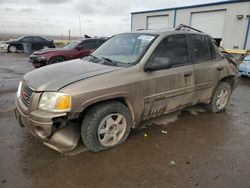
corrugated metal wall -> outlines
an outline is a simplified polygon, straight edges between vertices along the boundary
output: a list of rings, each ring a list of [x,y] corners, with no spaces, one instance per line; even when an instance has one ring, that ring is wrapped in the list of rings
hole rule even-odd
[[[222,38],[222,44],[224,48],[231,49],[236,48],[243,49],[245,40],[246,33],[248,25],[248,19],[245,15],[250,15],[250,1],[248,2],[242,2],[230,4],[225,4],[209,6],[181,9],[177,9],[176,16],[176,25],[183,24],[190,25],[191,18],[191,14],[194,12],[210,11],[219,10],[226,10],[226,13]],[[131,28],[133,31],[139,29],[147,29],[147,16],[154,15],[169,14],[169,23],[173,25],[174,23],[174,10],[167,11],[143,13],[132,14],[132,22]],[[241,15],[245,16],[241,20],[237,19],[237,15]],[[249,42],[247,40],[247,49],[250,49]],[[250,40],[250,35],[247,39]]]

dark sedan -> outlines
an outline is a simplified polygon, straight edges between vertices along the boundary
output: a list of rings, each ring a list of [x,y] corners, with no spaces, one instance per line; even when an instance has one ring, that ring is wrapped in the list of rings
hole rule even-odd
[[[26,43],[32,44],[31,45],[31,49],[32,51],[39,50],[45,48],[54,48],[55,46],[53,42],[53,40],[49,40],[45,38],[36,36],[27,36],[25,37],[21,37],[14,40],[6,41],[6,44],[8,44],[8,49],[7,47],[8,52],[14,53],[18,51],[23,51],[23,44]]]
[[[43,66],[60,62],[68,60],[75,59],[87,56],[107,40],[107,38],[90,38],[86,39],[73,41],[67,45],[62,48],[49,49],[45,49],[38,51],[34,52],[29,58],[35,68],[38,68]]]

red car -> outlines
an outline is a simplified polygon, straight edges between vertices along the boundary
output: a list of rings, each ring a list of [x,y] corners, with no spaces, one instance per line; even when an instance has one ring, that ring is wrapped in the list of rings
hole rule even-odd
[[[93,51],[107,40],[107,38],[92,38],[88,39],[73,41],[67,45],[62,48],[47,49],[43,49],[39,51],[34,52],[29,58],[35,68],[37,68],[51,64],[52,64],[73,59],[81,58],[87,56]]]

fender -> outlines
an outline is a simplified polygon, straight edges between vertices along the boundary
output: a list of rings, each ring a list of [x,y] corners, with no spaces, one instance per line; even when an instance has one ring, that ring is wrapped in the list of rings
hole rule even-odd
[[[85,101],[81,104],[81,111],[83,111],[92,105],[97,104],[95,103],[103,102],[109,100],[121,99],[122,98],[127,106],[131,114],[132,118],[134,122],[133,125],[133,129],[137,125],[139,121],[139,117],[136,116],[135,113],[133,105],[132,105],[133,103],[131,102],[132,100],[128,93],[122,92],[118,92],[116,93],[108,94],[92,98],[92,99]]]

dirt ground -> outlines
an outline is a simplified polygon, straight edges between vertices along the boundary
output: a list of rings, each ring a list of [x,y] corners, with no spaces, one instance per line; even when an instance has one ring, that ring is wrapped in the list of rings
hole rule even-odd
[[[93,153],[83,150],[78,155],[63,156],[45,146],[28,132],[25,128],[21,128],[16,121],[13,114],[15,92],[19,81],[23,74],[33,69],[26,56],[21,54],[14,54],[0,53],[0,171],[0,187],[18,188],[23,187],[117,187],[164,187],[210,187],[214,188],[221,187],[233,188],[238,187],[250,187],[250,86],[250,79],[239,80],[239,84],[232,97],[226,112],[215,114],[204,112],[197,107],[165,116],[143,123],[139,130],[133,131],[128,140],[119,147],[99,153]]]

